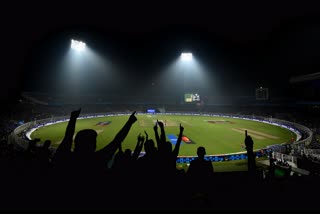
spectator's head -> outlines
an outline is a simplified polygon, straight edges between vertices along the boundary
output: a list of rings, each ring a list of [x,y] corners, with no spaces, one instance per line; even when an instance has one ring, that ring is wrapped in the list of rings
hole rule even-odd
[[[150,140],[146,141],[144,145],[145,151],[147,154],[154,154],[156,151],[156,149],[154,141],[152,139],[148,139]]]
[[[203,159],[206,154],[205,148],[203,147],[198,147],[197,152],[198,157]]]
[[[89,129],[85,129],[78,132],[75,138],[75,149],[74,151],[78,153],[90,153],[95,152],[96,148],[96,141],[97,133],[95,130]]]

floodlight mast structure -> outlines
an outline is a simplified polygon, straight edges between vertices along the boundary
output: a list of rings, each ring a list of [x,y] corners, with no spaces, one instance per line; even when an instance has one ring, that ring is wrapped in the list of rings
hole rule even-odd
[[[84,42],[71,39],[71,49],[73,49],[80,52],[85,50],[86,46],[86,44]]]
[[[192,61],[193,57],[192,53],[188,52],[185,52],[181,53],[180,59],[184,62]],[[186,93],[186,89],[184,88],[186,88],[185,75],[185,70],[183,70],[183,93]]]

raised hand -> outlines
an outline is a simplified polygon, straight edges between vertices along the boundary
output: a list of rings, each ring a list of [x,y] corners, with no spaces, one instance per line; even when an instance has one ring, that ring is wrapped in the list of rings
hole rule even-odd
[[[180,122],[180,132],[181,134],[184,130],[184,128],[181,124]]]
[[[160,128],[164,128],[164,126],[163,122],[159,121],[156,123],[158,123]]]
[[[158,119],[153,128],[155,132],[157,132],[158,124]]]
[[[145,137],[143,135],[142,137],[140,133],[139,132],[138,138],[138,142],[144,142]]]
[[[77,110],[71,112],[71,117],[74,118],[78,118],[80,114],[81,110],[81,108]]]
[[[146,141],[148,141],[148,135],[146,131],[144,129],[144,132],[146,136]]]
[[[133,123],[137,121],[137,119],[135,115],[136,111],[135,111],[130,115],[129,120],[132,124]]]
[[[176,159],[179,153],[180,146],[181,144],[183,134],[182,136],[182,134],[184,130],[184,128],[181,124],[180,122],[180,131],[175,147],[173,151],[173,154]]]

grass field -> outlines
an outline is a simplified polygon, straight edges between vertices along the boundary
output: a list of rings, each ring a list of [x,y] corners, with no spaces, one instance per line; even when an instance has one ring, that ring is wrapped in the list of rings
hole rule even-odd
[[[136,144],[138,133],[144,134],[144,129],[149,134],[149,138],[154,139],[154,134],[153,127],[157,119],[166,123],[165,129],[168,142],[174,136],[178,135],[180,122],[184,128],[184,134],[187,140],[181,144],[179,156],[196,156],[197,147],[204,146],[207,151],[207,155],[216,154],[222,154],[246,151],[240,146],[244,141],[244,130],[248,130],[248,134],[251,135],[254,141],[254,149],[264,148],[268,145],[283,143],[290,141],[292,137],[296,138],[295,134],[286,129],[277,126],[253,121],[220,117],[198,116],[170,115],[144,115],[140,114],[136,116],[138,120],[133,126],[123,144],[123,149],[129,148],[133,150]],[[82,129],[93,129],[98,132],[97,145],[97,150],[109,144],[128,119],[128,115],[123,116],[113,116],[85,119],[78,119],[76,126],[76,132]],[[31,138],[40,138],[43,142],[47,139],[51,139],[53,146],[57,147],[63,138],[67,124],[66,122],[47,126],[40,128],[32,133]],[[100,122],[105,122],[105,125],[96,125]]]

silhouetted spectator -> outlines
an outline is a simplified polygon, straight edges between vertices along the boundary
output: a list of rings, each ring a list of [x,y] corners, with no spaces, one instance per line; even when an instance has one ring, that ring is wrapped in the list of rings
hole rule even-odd
[[[37,158],[39,169],[40,170],[44,173],[47,172],[50,167],[51,159],[51,153],[49,149],[50,145],[51,145],[51,141],[50,140],[46,140],[43,144],[43,145],[37,148]]]
[[[70,120],[67,127],[65,136],[62,142],[59,146],[57,150],[54,158],[55,164],[64,168],[68,167],[68,171],[72,170],[76,170],[79,172],[84,171],[86,176],[88,171],[100,170],[105,168],[107,162],[111,160],[116,150],[125,138],[127,135],[133,123],[137,120],[133,112],[126,123],[123,127],[117,134],[113,140],[113,141],[100,150],[96,152],[96,140],[97,134],[95,130],[89,129],[85,129],[78,132],[75,138],[75,143],[74,152],[71,151],[72,145],[72,140],[75,130],[76,119],[77,119],[79,115],[81,110],[73,111],[71,114]]]
[[[176,142],[174,150],[172,150],[172,143],[168,141],[166,141],[166,137],[164,128],[164,124],[160,121],[157,121],[157,122],[154,128],[155,133],[158,145],[158,149],[159,153],[158,159],[161,164],[159,170],[166,175],[174,175],[177,173],[176,164],[177,157],[179,153],[180,146],[181,144],[184,127],[180,124],[180,130],[178,138]],[[158,135],[157,126],[158,123],[161,130],[160,138]]]
[[[253,151],[253,145],[254,143],[251,137],[252,136],[250,136],[246,134],[245,139],[245,144],[247,152],[248,160],[248,171],[250,175],[255,175],[256,171],[256,168],[255,155]]]
[[[210,205],[209,198],[210,187],[213,181],[212,181],[214,170],[211,161],[209,161],[205,160],[205,158],[206,152],[204,147],[198,147],[197,152],[198,158],[195,159],[191,161],[190,165],[187,172],[188,183],[190,183],[190,187],[192,195],[192,199],[191,203],[194,203],[194,205],[199,206],[206,206]]]
[[[114,139],[110,143],[100,150],[96,152],[96,140],[97,134],[95,130],[89,129],[85,129],[78,132],[75,138],[74,152],[71,151],[72,145],[72,140],[75,130],[76,121],[81,111],[80,109],[71,113],[70,121],[68,123],[65,136],[62,142],[59,146],[54,157],[54,176],[57,187],[54,190],[54,194],[60,195],[61,199],[60,206],[73,206],[72,203],[76,203],[82,207],[91,206],[101,199],[101,194],[107,190],[113,195],[112,189],[117,191],[112,184],[116,182],[116,180],[106,180],[106,165],[112,158],[115,152],[127,135],[131,127],[136,121],[135,112],[133,112],[123,127],[117,134]],[[111,185],[101,185],[107,182]],[[61,194],[63,190],[63,195]]]
[[[143,146],[144,140],[145,138],[139,134],[137,143],[133,155],[132,152],[130,149],[126,149],[124,153],[122,150],[122,147],[120,143],[119,148],[119,150],[117,154],[115,156],[114,161],[112,167],[113,171],[117,174],[120,174],[125,176],[128,175],[134,171],[136,166],[136,162],[141,151]]]
[[[144,156],[140,157],[138,160],[138,173],[144,176],[139,176],[141,177],[145,176],[150,177],[157,177],[157,174],[160,174],[158,168],[158,167],[161,163],[158,160],[158,152],[157,148],[156,148],[153,140],[152,139],[148,139],[144,144],[144,148],[145,152]]]
[[[198,178],[202,178],[208,176],[212,176],[214,171],[211,161],[205,160],[204,158],[206,154],[205,148],[203,147],[198,147],[197,152],[198,158],[191,161],[190,165],[188,169],[187,174],[193,177]]]

